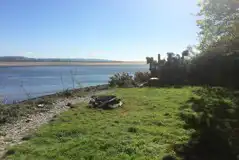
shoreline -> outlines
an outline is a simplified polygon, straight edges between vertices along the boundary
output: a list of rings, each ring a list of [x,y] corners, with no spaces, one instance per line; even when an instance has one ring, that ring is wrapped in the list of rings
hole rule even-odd
[[[115,61],[117,62],[111,61],[113,62],[0,62],[0,67],[13,67],[30,66],[99,66],[116,65],[142,65],[147,63],[143,61],[127,61],[121,62]]]
[[[66,94],[69,94],[73,96],[77,95],[79,96],[92,92],[100,91],[109,89],[110,88],[108,84],[98,84],[100,85],[95,85],[86,87],[70,89],[67,89],[60,91],[42,95],[33,97],[28,99],[16,100],[12,100],[8,103],[2,103],[4,98],[0,96],[0,106],[1,104],[6,106],[11,105],[16,105],[27,104],[39,101],[44,101],[50,99],[66,98],[67,97]]]
[[[101,91],[103,90],[107,90],[109,89],[109,85],[107,84],[103,84],[99,85],[91,86],[87,87],[71,89],[67,89],[63,91],[57,92],[50,94],[37,97],[20,101],[16,104],[32,103],[30,102],[37,101],[47,99],[52,99],[63,98],[67,98],[76,96],[80,96],[78,94],[82,95],[87,94],[93,92]],[[69,94],[68,96],[65,94]]]
[[[100,85],[92,86],[82,88],[65,90],[60,92],[58,92],[51,94],[37,97],[30,99],[28,99],[14,103],[4,104],[0,103],[0,134],[1,132],[1,126],[2,126],[7,123],[12,123],[24,117],[28,117],[28,115],[40,113],[44,112],[52,108],[59,101],[68,101],[72,99],[82,98],[90,94],[94,94],[98,92],[111,90],[108,84],[104,84]],[[10,113],[14,116],[8,116],[4,113]]]
[[[20,144],[29,138],[39,127],[52,121],[59,115],[64,112],[70,109],[74,109],[74,105],[81,103],[88,103],[92,95],[99,94],[111,94],[114,92],[106,85],[99,85],[95,86],[87,87],[79,89],[69,90],[72,93],[67,96],[63,92],[45,96],[39,97],[21,102],[14,105],[12,105],[12,110],[10,105],[6,108],[1,111],[7,111],[7,113],[16,112],[22,112],[17,118],[13,119],[9,119],[4,122],[0,120],[0,159],[4,158],[4,156],[7,152],[8,148],[17,144]],[[27,107],[31,111],[23,111],[27,108],[24,106],[29,106]],[[14,112],[14,108],[18,110]]]

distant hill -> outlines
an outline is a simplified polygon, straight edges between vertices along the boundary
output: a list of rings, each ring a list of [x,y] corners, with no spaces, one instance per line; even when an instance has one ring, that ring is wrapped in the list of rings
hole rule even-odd
[[[31,58],[20,56],[2,56],[4,57],[0,57],[0,62],[114,62],[116,61],[101,59],[92,59],[76,58]]]

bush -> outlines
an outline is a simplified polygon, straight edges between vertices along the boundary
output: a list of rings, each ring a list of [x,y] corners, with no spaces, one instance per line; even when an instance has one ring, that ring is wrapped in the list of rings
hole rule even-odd
[[[148,72],[136,72],[134,76],[134,80],[135,82],[140,83],[147,82],[150,78],[151,74]]]
[[[189,130],[194,130],[194,132],[191,136],[187,143],[183,144],[176,144],[174,150],[185,159],[191,156],[195,157],[195,159],[212,160],[210,159],[224,160],[226,159],[231,160],[235,160],[239,153],[239,127],[239,105],[238,96],[235,91],[223,88],[211,87],[207,87],[202,89],[197,90],[192,98],[187,101],[186,105],[184,105],[180,108],[183,110],[180,116],[185,122],[185,128]],[[188,108],[189,109],[194,112],[189,112]]]
[[[15,121],[16,120],[21,116],[24,115],[28,115],[32,110],[32,112],[35,110],[33,110],[31,105],[22,105],[16,104],[18,105],[0,105],[0,127],[3,124]]]
[[[60,93],[61,95],[68,98],[68,97],[72,97],[73,95],[73,94],[72,90],[68,89],[67,89]]]
[[[133,78],[134,77],[128,74],[130,73],[126,73],[124,72],[122,73],[118,73],[114,75],[111,77],[110,78],[109,82],[109,86],[113,87],[117,86],[115,87],[134,87],[135,85]]]

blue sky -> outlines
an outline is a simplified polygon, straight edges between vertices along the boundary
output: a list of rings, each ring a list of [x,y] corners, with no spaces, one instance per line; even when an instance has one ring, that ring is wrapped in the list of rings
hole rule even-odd
[[[188,44],[197,44],[197,34],[196,17],[191,15],[197,12],[196,0],[37,0],[0,0],[0,56],[23,56],[45,58],[97,58],[119,60],[145,60],[145,56],[152,56],[156,57],[158,53],[164,54],[170,52],[180,53]]]

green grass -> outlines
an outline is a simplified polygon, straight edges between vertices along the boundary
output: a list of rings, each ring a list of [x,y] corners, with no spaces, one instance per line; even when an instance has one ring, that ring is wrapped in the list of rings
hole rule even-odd
[[[181,108],[193,94],[192,92],[193,88],[186,87],[181,89],[169,88],[165,88],[157,89],[153,88],[131,89],[116,89],[118,90],[114,93],[124,101],[124,107],[113,110],[107,110],[91,109],[87,107],[87,104],[79,104],[72,109],[62,114],[55,118],[48,124],[43,126],[32,136],[22,144],[9,149],[9,155],[5,158],[10,159],[48,160],[49,159],[54,160],[102,160],[113,160],[140,159],[144,160],[151,159],[161,159],[167,155],[171,155],[176,156],[173,147],[176,144],[187,143],[193,130],[186,130],[182,127],[186,124],[180,117]]]

